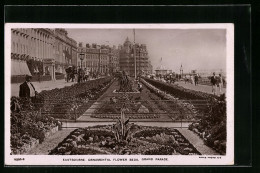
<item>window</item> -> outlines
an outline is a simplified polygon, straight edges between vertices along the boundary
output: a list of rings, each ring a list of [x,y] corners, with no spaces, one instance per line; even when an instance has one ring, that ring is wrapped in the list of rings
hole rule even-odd
[[[20,48],[20,52],[22,55],[22,53],[23,48],[21,44]]]
[[[13,41],[12,48],[12,52],[15,52],[15,43]]]

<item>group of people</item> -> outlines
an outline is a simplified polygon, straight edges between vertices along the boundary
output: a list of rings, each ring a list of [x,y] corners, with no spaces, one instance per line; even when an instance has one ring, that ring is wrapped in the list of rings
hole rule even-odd
[[[195,86],[198,85],[199,77],[199,75],[197,74],[193,76],[192,77],[191,75],[189,80],[185,74],[184,82],[185,80],[185,84],[189,81],[192,83],[190,84],[195,84]]]
[[[86,69],[78,68],[78,71],[77,69],[73,67],[70,67],[66,69],[66,74],[65,79],[68,83],[71,79],[72,82],[74,82],[74,80],[78,82],[79,83],[87,81],[89,77],[89,74],[87,70]]]
[[[216,94],[217,86],[219,89],[219,94],[222,94],[223,84],[224,86],[225,81],[222,76],[220,73],[218,77],[217,77],[214,72],[213,75],[210,80],[210,81],[212,85],[212,92],[215,96]]]
[[[217,89],[218,87],[219,91],[219,94],[222,94],[223,90],[223,87],[225,83],[225,81],[222,75],[220,73],[217,77],[214,71],[213,76],[210,77],[210,82],[212,86],[212,92],[215,96],[216,95]],[[199,76],[200,75],[196,74],[192,76],[191,75],[189,80],[185,74],[184,82],[185,80],[185,84],[190,81],[192,83],[190,84],[195,84],[195,86],[198,85],[199,81]]]

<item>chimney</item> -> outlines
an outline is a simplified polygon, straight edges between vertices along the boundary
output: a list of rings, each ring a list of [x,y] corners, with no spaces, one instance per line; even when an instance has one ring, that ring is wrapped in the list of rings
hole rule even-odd
[[[80,42],[79,45],[79,47],[82,47],[82,42]]]

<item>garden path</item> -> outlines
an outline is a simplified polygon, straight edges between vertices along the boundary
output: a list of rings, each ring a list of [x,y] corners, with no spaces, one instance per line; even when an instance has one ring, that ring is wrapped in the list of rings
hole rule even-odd
[[[93,112],[94,114],[94,111],[102,105],[102,102],[107,101],[111,100],[110,99],[109,94],[110,96],[112,92],[117,88],[118,82],[115,80],[109,87],[102,96],[100,96],[96,102],[81,116],[76,120],[79,121],[111,121],[111,119],[99,119],[90,117]]]
[[[105,118],[96,118],[90,116],[96,111],[96,110],[102,106],[104,102],[109,102],[111,97],[117,96],[120,94],[118,93],[113,93],[114,90],[119,88],[119,85],[116,79],[101,97],[99,97],[97,101],[81,116],[77,119],[77,122],[66,122],[67,125],[75,127],[79,127],[84,126],[83,122],[115,122],[116,120],[117,119]],[[172,122],[172,118],[167,115],[169,114],[162,114],[161,113],[160,118],[146,119],[132,119],[129,121],[138,122]],[[143,97],[148,90],[144,85],[142,93],[140,93],[140,95],[145,101],[145,99],[149,99],[147,95],[144,99]],[[136,82],[133,86],[133,88],[137,88],[137,85]],[[178,122],[178,127],[181,126],[180,122]],[[139,96],[139,93],[137,93],[138,94]],[[79,124],[76,123],[81,123]]]
[[[178,129],[181,134],[198,150],[202,155],[219,155],[219,153],[218,153],[214,150],[205,145],[203,141],[198,135],[191,131],[187,129]]]
[[[41,144],[39,144],[34,148],[27,153],[25,154],[30,155],[48,155],[49,151],[55,148],[59,143],[63,141],[63,139],[67,137],[74,129],[63,129],[59,131],[58,131],[53,135],[44,140]]]

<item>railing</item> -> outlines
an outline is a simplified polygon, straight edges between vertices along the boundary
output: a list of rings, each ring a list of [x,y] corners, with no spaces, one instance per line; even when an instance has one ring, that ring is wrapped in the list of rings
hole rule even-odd
[[[164,123],[174,122],[179,123],[186,122],[193,122],[202,116],[204,116],[210,103],[206,100],[145,100],[137,100],[137,101],[126,103],[125,104],[129,111],[126,111],[125,115],[132,121],[139,122],[137,121],[156,122],[160,122]],[[90,119],[84,122],[95,122],[107,120],[108,122],[113,121],[121,117],[120,111],[122,106],[122,102],[114,102],[111,100],[107,101],[95,100],[89,100],[84,103],[87,105],[82,104],[76,108],[73,106],[77,99],[65,100],[50,100],[45,101],[44,103],[35,103],[40,109],[41,114],[46,114],[65,122],[72,122],[70,121],[79,122],[83,121],[77,119],[81,116],[86,116]],[[68,115],[72,118],[68,119],[63,118],[63,116]]]

